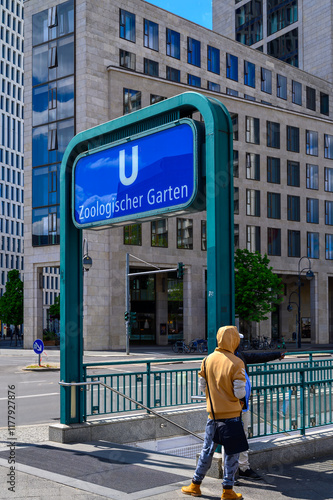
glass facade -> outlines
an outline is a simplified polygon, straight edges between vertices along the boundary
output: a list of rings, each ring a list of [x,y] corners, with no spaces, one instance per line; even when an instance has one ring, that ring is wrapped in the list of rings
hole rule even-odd
[[[60,164],[66,147],[75,133],[74,126],[75,105],[74,100],[74,0],[70,0],[64,3],[41,12],[33,16],[33,37],[32,96],[32,164],[33,168],[32,179],[32,245],[37,246],[58,244],[60,232],[59,187],[59,176]]]
[[[235,22],[236,40],[246,45],[251,45],[261,40],[263,35],[263,4],[262,0],[251,0],[236,10]]]
[[[267,54],[277,58],[293,66],[298,67],[299,62],[298,59],[298,27],[273,40],[267,43]]]
[[[267,31],[269,36],[284,28],[298,21],[298,9],[297,0],[285,1],[281,2],[281,0],[267,0]]]

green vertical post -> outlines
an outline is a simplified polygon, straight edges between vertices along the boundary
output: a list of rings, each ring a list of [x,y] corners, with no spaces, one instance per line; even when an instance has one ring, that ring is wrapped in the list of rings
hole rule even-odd
[[[233,211],[233,196],[232,125],[230,117],[225,107],[218,101],[220,106],[214,109],[215,126],[210,127],[212,132],[208,134],[206,121],[206,195],[207,217],[207,312],[208,334],[208,352],[212,352],[216,346],[216,332],[220,326],[234,324],[234,234]]]

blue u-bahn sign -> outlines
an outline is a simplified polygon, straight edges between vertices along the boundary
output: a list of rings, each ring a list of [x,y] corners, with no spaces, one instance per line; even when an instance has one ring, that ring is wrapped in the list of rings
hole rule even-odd
[[[175,123],[169,124],[152,132],[134,136],[116,143],[111,147],[90,151],[79,156],[74,164],[73,177],[73,223],[78,227],[112,226],[114,224],[128,223],[137,219],[148,218],[161,214],[165,215],[190,209],[198,195],[198,130],[195,122],[189,119],[182,119]]]

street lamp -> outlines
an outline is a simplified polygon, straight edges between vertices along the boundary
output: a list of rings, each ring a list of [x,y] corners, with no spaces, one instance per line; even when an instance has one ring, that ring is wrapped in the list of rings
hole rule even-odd
[[[287,308],[288,312],[291,312],[293,309],[294,308],[290,305],[292,304],[296,305],[297,309],[296,322],[296,331],[298,328],[298,319],[300,315],[300,311],[299,304],[298,302],[291,301],[291,298],[293,294],[296,294],[298,298],[298,292],[294,291],[289,295],[289,302]]]
[[[298,332],[297,330],[298,338],[298,348],[301,348],[301,285],[302,287],[301,279],[301,275],[303,271],[307,271],[305,275],[307,280],[311,281],[314,276],[314,274],[311,268],[311,263],[310,259],[306,256],[304,256],[299,259],[298,266],[298,280],[297,284],[298,288]],[[308,260],[308,266],[301,269],[301,262],[304,258]]]
[[[84,238],[82,246],[82,250],[83,256],[82,262],[83,270],[88,272],[92,266],[92,260],[90,256],[88,254],[88,240],[85,238]]]

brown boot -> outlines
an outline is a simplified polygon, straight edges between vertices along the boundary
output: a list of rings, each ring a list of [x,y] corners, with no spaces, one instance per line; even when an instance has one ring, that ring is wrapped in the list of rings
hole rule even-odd
[[[223,493],[221,497],[221,500],[242,500],[243,498],[242,494],[237,493],[232,489],[223,489]]]
[[[192,482],[190,486],[186,486],[182,487],[181,491],[185,494],[197,497],[201,496],[200,484],[195,484]]]

